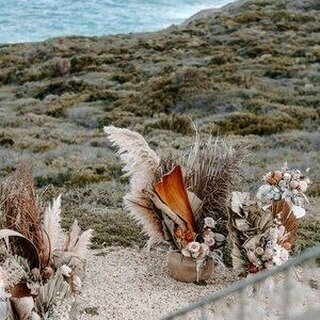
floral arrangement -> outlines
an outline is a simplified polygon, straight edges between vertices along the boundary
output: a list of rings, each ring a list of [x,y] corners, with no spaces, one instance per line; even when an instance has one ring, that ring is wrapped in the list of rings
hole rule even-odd
[[[223,139],[203,139],[198,136],[193,146],[184,154],[173,154],[160,158],[149,146],[141,135],[126,129],[110,126],[104,128],[110,141],[118,148],[118,153],[124,165],[124,169],[130,177],[130,190],[124,199],[125,206],[129,212],[141,225],[143,229],[149,237],[149,245],[163,241],[170,244],[171,248],[179,252],[184,256],[193,258],[198,261],[203,261],[209,258],[213,258],[217,261],[223,262],[222,250],[226,242],[228,213],[227,202],[237,180],[242,157],[241,151],[229,146]]]
[[[232,241],[232,262],[234,268],[244,273],[255,273],[259,271],[281,265],[287,261],[293,246],[300,218],[305,215],[305,205],[309,202],[304,193],[307,190],[310,179],[297,170],[288,171],[287,165],[280,170],[269,172],[263,178],[265,184],[260,187],[257,193],[256,200],[252,200],[248,193],[233,192],[230,206],[229,235]]]
[[[73,224],[68,234],[64,233],[60,225],[61,215],[61,196],[57,197],[46,209],[42,209],[36,198],[31,168],[26,165],[21,165],[16,171],[4,184],[2,196],[2,207],[0,237],[0,318],[7,320],[24,320],[31,319],[35,320],[48,319],[69,319],[74,313],[74,303],[81,286],[81,279],[84,274],[85,256],[92,234],[92,230],[88,230],[82,233],[76,220]]]
[[[292,210],[293,214],[298,218],[300,218],[304,216],[306,212],[304,207],[309,203],[307,198],[304,193],[306,192],[309,185],[311,181],[306,175],[310,169],[307,169],[305,174],[298,170],[289,170],[286,164],[282,169],[277,171],[269,172],[262,178],[265,184],[260,187],[257,194],[257,198],[264,203],[269,204],[273,201],[277,201],[282,199],[286,200]]]

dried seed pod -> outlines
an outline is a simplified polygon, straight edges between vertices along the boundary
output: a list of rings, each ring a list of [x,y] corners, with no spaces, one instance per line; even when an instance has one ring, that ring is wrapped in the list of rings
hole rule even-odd
[[[259,255],[260,256],[264,254],[264,249],[261,247],[257,247],[255,251],[257,255]]]
[[[43,278],[47,280],[49,279],[53,276],[54,272],[54,271],[51,267],[48,267],[44,268],[43,274]]]
[[[286,242],[282,244],[282,247],[288,251],[290,251],[292,247],[292,245],[288,242]]]

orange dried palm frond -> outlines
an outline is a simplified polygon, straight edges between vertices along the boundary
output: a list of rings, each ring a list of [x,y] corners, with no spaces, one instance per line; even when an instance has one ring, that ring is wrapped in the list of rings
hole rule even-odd
[[[288,237],[286,241],[293,245],[293,243],[295,239],[298,227],[298,220],[293,213],[289,205],[286,200],[280,200],[278,201],[274,201],[272,204],[271,209],[273,217],[276,218],[280,220],[282,225],[285,227],[286,233],[288,233]]]
[[[20,233],[31,241],[38,250],[41,261],[43,265],[47,265],[49,258],[48,241],[47,236],[43,230],[41,216],[42,211],[38,204],[34,185],[32,168],[28,165],[24,164],[17,167],[16,171],[8,178],[4,185],[3,192],[3,209],[7,227]]]
[[[185,221],[187,226],[189,230],[196,231],[196,225],[194,217],[189,200],[182,173],[181,166],[177,165],[168,173],[164,175],[160,181],[155,184],[155,190],[157,194],[163,203],[175,212],[179,217]]]

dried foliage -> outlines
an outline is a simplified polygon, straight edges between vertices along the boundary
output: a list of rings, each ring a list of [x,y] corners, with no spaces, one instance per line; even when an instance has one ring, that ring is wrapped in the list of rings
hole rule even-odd
[[[7,227],[20,233],[34,243],[39,253],[42,264],[47,265],[49,261],[48,250],[47,251],[48,240],[47,235],[43,232],[41,220],[41,215],[42,211],[37,201],[33,179],[33,175],[31,167],[25,164],[19,166],[14,174],[8,179],[4,185],[2,198],[4,215],[6,220],[6,225]]]
[[[272,171],[266,174],[263,179],[265,183],[258,190],[256,199],[253,201],[248,193],[233,192],[230,204],[230,215],[228,225],[229,235],[229,239],[232,245],[231,255],[233,267],[244,274],[248,273],[255,273],[261,270],[270,268],[276,265],[280,265],[287,261],[294,244],[298,229],[299,219],[304,216],[306,211],[304,207],[308,200],[304,193],[307,189],[310,182],[309,178],[302,174],[299,170],[289,171],[286,164],[281,170]]]
[[[125,170],[131,178],[129,194],[125,196],[126,202],[129,198],[132,205],[127,207],[132,215],[136,217],[148,233],[152,243],[157,236],[168,242],[185,256],[191,256],[202,261],[211,256],[221,260],[221,249],[224,245],[227,232],[226,226],[227,222],[227,202],[230,196],[232,188],[238,181],[241,161],[244,153],[232,147],[230,143],[220,138],[205,140],[197,135],[195,143],[185,154],[170,152],[169,156],[165,156],[160,159],[149,147],[142,136],[127,129],[121,129],[113,127],[108,127],[104,129],[110,140],[118,147],[120,156],[125,165]]]
[[[61,215],[61,195],[42,213],[38,205],[32,177],[32,172],[29,166],[23,165],[6,181],[2,197],[3,201],[3,209],[9,229],[0,229],[0,298],[2,302],[0,306],[0,315],[5,315],[6,319],[19,320],[27,320],[31,318],[35,320],[52,319],[68,320],[73,311],[71,307],[81,286],[80,276],[83,276],[85,263],[85,255],[92,236],[92,230],[90,229],[82,233],[76,221],[69,234],[65,235],[60,225]],[[57,311],[58,306],[62,309]]]

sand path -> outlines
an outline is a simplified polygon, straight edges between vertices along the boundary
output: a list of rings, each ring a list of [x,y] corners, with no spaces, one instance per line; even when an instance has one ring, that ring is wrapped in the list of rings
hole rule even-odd
[[[136,248],[109,247],[101,251],[90,251],[88,258],[87,273],[79,303],[81,313],[78,320],[107,320],[111,319],[142,320],[158,319],[172,311],[222,288],[225,284],[234,281],[234,276],[228,272],[218,271],[205,287],[194,284],[186,284],[178,282],[168,276],[166,272],[166,252],[159,249],[149,252]],[[299,279],[294,275],[294,287],[291,298],[294,299],[295,311],[311,307],[320,307],[320,268],[315,268],[299,273]],[[267,292],[260,304],[254,299],[248,299],[248,317],[252,311],[256,320],[261,314],[261,319],[275,319],[278,311],[275,304],[279,304],[279,297],[273,301]],[[237,297],[230,297],[211,307],[216,319],[230,319],[234,318]],[[270,306],[274,307],[274,312],[267,312],[268,318],[262,318]],[[196,319],[195,315],[185,319]]]

